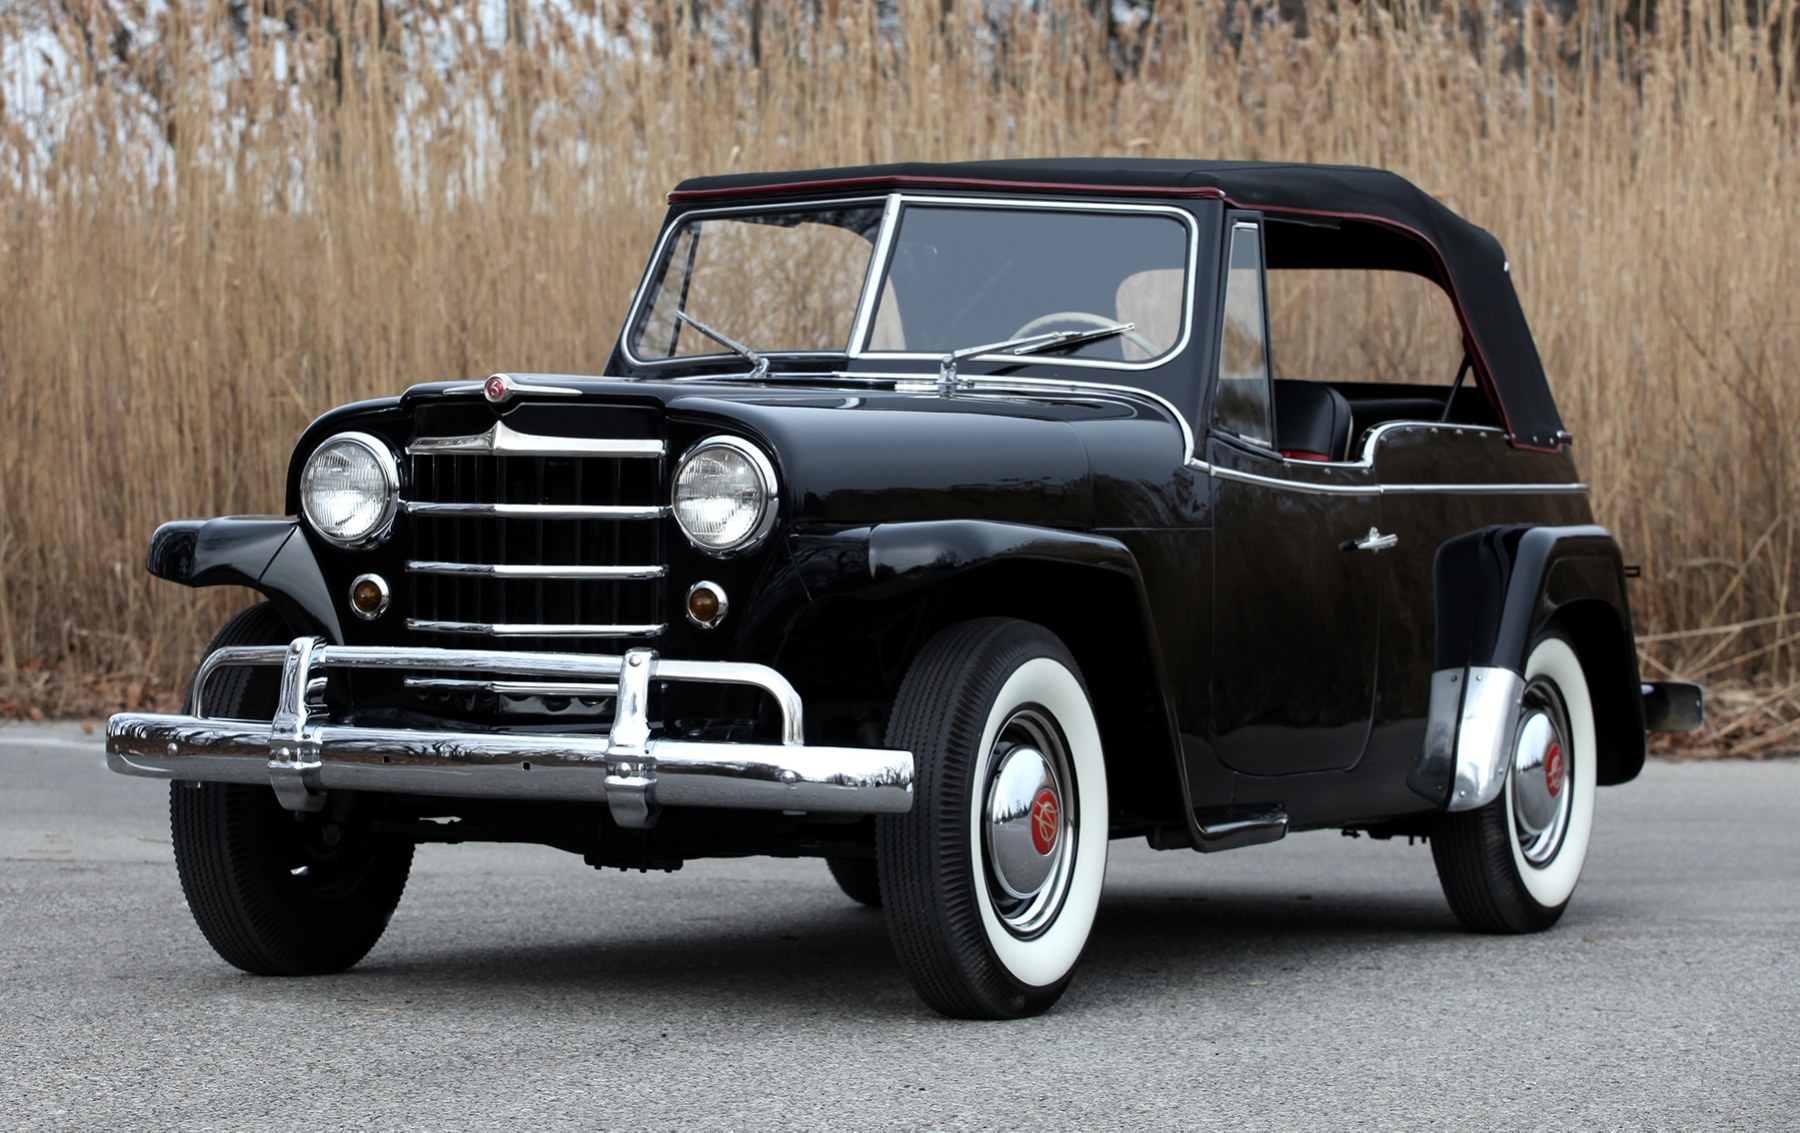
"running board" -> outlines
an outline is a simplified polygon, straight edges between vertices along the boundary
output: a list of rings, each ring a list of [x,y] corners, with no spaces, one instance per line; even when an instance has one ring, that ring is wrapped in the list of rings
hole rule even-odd
[[[1278,841],[1288,832],[1288,817],[1284,811],[1270,807],[1229,807],[1195,810],[1195,849],[1201,852],[1216,852]]]

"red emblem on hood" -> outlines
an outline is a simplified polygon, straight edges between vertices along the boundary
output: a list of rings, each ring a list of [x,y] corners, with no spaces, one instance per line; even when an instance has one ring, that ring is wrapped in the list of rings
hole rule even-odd
[[[1031,811],[1031,828],[1034,847],[1040,855],[1049,855],[1054,848],[1060,832],[1060,811],[1055,793],[1047,787],[1040,790],[1034,799]]]
[[[499,403],[505,400],[510,392],[509,386],[504,376],[496,374],[486,379],[483,388],[484,396],[492,403]]]

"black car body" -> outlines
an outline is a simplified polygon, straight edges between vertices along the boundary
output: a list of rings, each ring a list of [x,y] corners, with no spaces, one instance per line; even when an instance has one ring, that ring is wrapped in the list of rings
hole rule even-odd
[[[167,523],[153,538],[149,570],[186,586],[246,585],[269,599],[220,635],[182,716],[120,715],[108,727],[114,769],[177,780],[176,842],[191,905],[215,948],[250,971],[326,970],[354,963],[380,934],[416,841],[483,838],[556,844],[602,866],[673,867],[692,857],[767,853],[824,856],[850,895],[885,906],[902,962],[928,1002],[954,1015],[1024,1015],[1055,1001],[1087,937],[1109,837],[1217,851],[1321,827],[1429,837],[1457,915],[1491,932],[1545,928],[1561,914],[1585,853],[1594,786],[1630,781],[1644,763],[1646,728],[1697,724],[1698,690],[1639,681],[1622,552],[1594,516],[1498,242],[1394,174],[1348,167],[1100,159],[894,166],[700,179],[680,185],[605,377],[523,374],[427,385],[325,414],[299,440],[287,482],[288,517]],[[1464,362],[1434,385],[1384,383],[1382,373],[1271,375],[1265,277],[1309,268],[1411,274],[1440,285],[1454,309]],[[284,909],[290,928],[257,931],[247,909]],[[239,845],[216,833],[235,824],[282,832]]]

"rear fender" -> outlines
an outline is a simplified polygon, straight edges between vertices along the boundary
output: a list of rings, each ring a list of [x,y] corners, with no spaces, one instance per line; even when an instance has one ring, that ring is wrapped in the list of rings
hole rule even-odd
[[[1437,552],[1434,573],[1437,628],[1436,659],[1425,748],[1409,781],[1415,791],[1453,810],[1475,809],[1498,795],[1503,788],[1528,652],[1540,635],[1554,626],[1568,637],[1587,676],[1596,718],[1598,783],[1608,785],[1629,781],[1641,771],[1645,755],[1644,713],[1622,559],[1617,543],[1603,527],[1583,525],[1556,527],[1507,526],[1487,528],[1449,540]]]

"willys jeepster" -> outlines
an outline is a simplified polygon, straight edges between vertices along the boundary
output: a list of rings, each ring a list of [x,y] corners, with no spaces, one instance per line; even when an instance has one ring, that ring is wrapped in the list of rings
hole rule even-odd
[[[667,870],[709,855],[822,857],[848,897],[882,908],[902,968],[928,1004],[952,1016],[1013,1017],[1043,1011],[1065,990],[1095,920],[1111,838],[1219,852],[1318,828],[1427,838],[1454,916],[1479,932],[1541,931],[1564,913],[1590,845],[1596,789],[1639,774],[1647,729],[1697,725],[1698,689],[1639,681],[1621,548],[1594,515],[1498,242],[1398,176],[1376,170],[1297,165],[1094,159],[907,165],[702,178],[680,184],[602,376],[515,374],[427,384],[325,413],[298,440],[286,480],[286,516],[172,521],[153,534],[147,569],[184,586],[248,586],[266,598],[224,626],[194,676],[184,714],[113,716],[107,754],[115,771],[170,780],[174,852],[191,913],[222,958],[254,974],[323,974],[355,965],[384,932],[419,842],[523,841],[565,848],[595,866]],[[1309,317],[1309,293],[1284,279],[1348,278],[1351,301],[1403,279],[1422,283],[1442,311],[1450,353],[1351,352],[1352,332],[1288,354],[1270,328]]]

